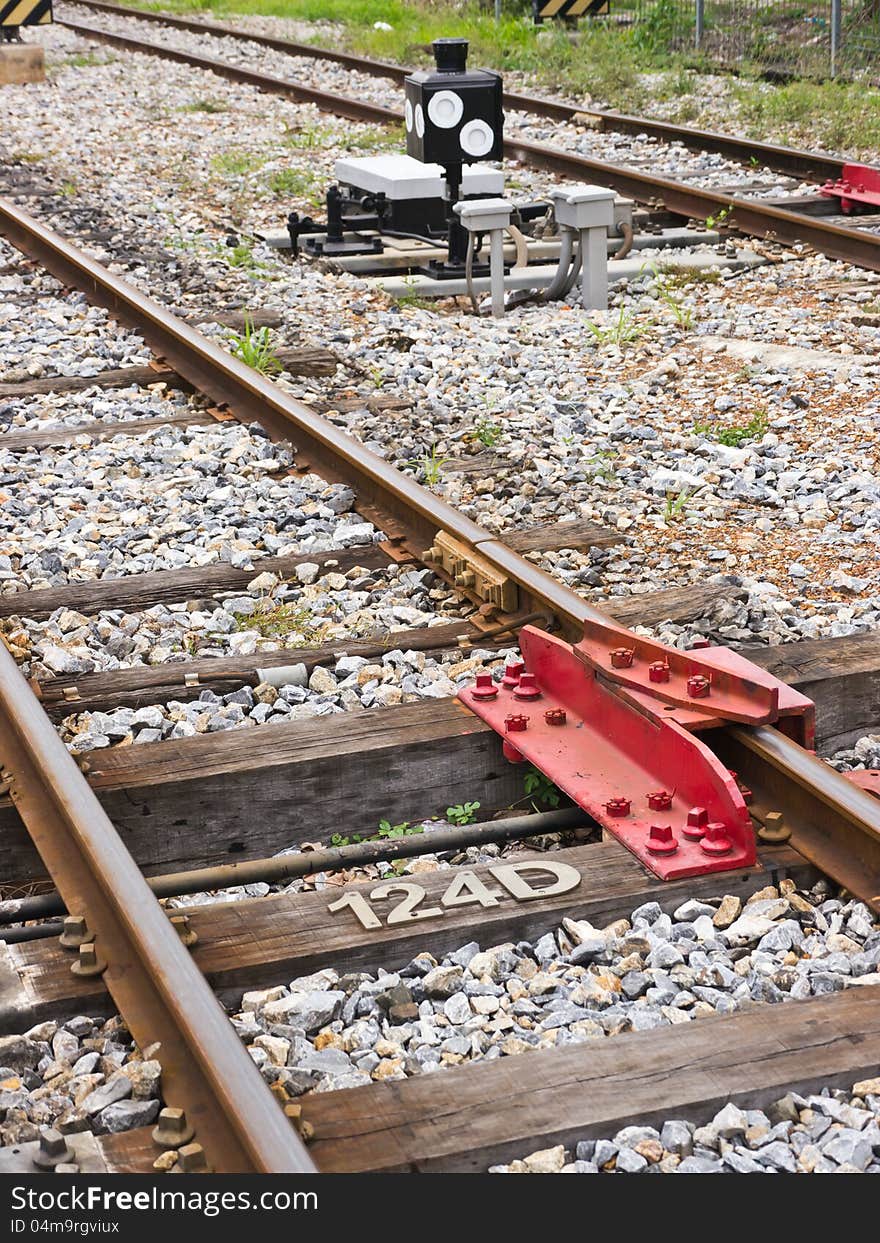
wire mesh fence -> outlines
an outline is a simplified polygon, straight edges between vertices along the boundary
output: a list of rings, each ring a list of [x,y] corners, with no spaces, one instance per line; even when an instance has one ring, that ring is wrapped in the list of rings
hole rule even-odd
[[[798,76],[860,75],[872,80],[880,78],[880,0],[636,0],[634,20],[648,27],[657,43],[665,42],[671,50],[695,50],[707,59],[727,66],[750,65]]]

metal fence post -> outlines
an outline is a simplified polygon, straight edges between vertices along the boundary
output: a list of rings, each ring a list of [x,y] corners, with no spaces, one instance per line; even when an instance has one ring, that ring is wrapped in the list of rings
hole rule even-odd
[[[496,22],[500,22],[501,18],[502,0],[495,0],[494,6],[494,10],[495,18]]]
[[[705,0],[695,0],[695,48],[699,49],[702,42],[704,26],[704,12]]]
[[[832,77],[836,76],[837,72],[840,47],[842,20],[842,0],[831,0],[831,34],[830,57],[830,72]]]

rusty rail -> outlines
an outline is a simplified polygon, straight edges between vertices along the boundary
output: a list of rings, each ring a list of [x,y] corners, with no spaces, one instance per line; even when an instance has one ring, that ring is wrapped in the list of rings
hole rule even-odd
[[[646,135],[668,142],[678,142],[691,149],[715,152],[746,164],[759,161],[762,166],[789,176],[815,181],[836,178],[842,174],[845,161],[827,153],[804,150],[752,140],[731,134],[688,127],[650,117],[635,116],[610,109],[576,106],[563,101],[527,93],[505,90],[502,102],[510,110],[570,123],[578,116],[587,116],[599,122],[603,130]],[[103,0],[75,0],[80,7],[159,24],[199,34],[208,34],[256,44],[294,56],[327,61],[364,74],[401,83],[414,68],[347,52],[254,32],[220,23],[137,9]]]
[[[723,214],[726,227],[748,236],[789,244],[806,244],[824,255],[880,272],[880,236],[753,200],[722,194],[520,139],[504,139],[505,155],[558,175],[582,179],[591,178],[641,202],[661,205],[683,217],[703,220]],[[312,103],[323,110],[350,119],[386,124],[400,124],[403,114],[377,104],[310,87],[303,83],[261,73],[217,59],[110,32],[84,23],[64,21],[64,25],[85,37],[129,50],[196,67],[237,82],[302,102]]]
[[[296,444],[300,466],[304,457],[325,475],[352,483],[362,509],[364,500],[401,527],[414,547],[426,546],[441,529],[465,543],[518,584],[522,609],[550,611],[568,638],[580,639],[586,619],[606,620],[604,614],[480,527],[225,351],[11,203],[0,199],[0,231],[17,247],[39,261],[60,280],[79,289],[139,331],[154,350],[195,387],[230,406],[239,418],[256,420],[278,435],[291,437]],[[880,802],[854,789],[837,773],[767,729],[746,733],[733,729],[716,731],[719,751],[730,745],[746,751],[735,760],[757,787],[772,767],[779,775],[776,789],[795,840],[814,863],[866,901],[880,909]],[[842,847],[839,833],[819,832],[828,808],[835,809],[830,823],[845,824],[847,841]],[[753,764],[761,764],[761,774],[753,775]]]
[[[314,1167],[295,1130],[267,1088],[256,1067],[97,799],[4,645],[0,641],[0,758],[11,797],[69,912],[85,915],[97,958],[107,964],[102,977],[140,1047],[158,1041],[165,1102],[183,1108],[210,1165],[218,1172],[314,1172]]]

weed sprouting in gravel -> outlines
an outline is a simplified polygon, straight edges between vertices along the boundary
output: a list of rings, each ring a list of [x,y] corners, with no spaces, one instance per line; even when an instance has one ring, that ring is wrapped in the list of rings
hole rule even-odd
[[[605,325],[598,324],[590,320],[585,320],[586,326],[599,346],[610,345],[621,347],[638,339],[646,332],[648,324],[637,324],[635,313],[627,311],[622,304],[616,318],[612,319]]]
[[[762,408],[754,412],[747,424],[718,428],[711,423],[701,423],[695,424],[693,429],[696,434],[705,436],[725,446],[738,448],[748,441],[761,439],[768,429],[769,419],[767,411]]]
[[[431,446],[430,450],[419,457],[408,460],[406,464],[420,472],[428,486],[435,486],[443,476],[444,469],[450,459],[442,456],[438,451],[437,443]]]
[[[227,105],[220,101],[207,98],[201,98],[181,106],[176,111],[184,113],[198,113],[215,114],[224,112],[228,110]]]
[[[474,424],[473,437],[486,447],[491,448],[497,444],[503,434],[502,426],[485,417],[480,417]]]
[[[462,826],[468,825],[472,823],[476,820],[476,814],[481,805],[479,801],[472,801],[450,806],[446,808],[446,817],[449,822],[455,825]]]
[[[266,161],[264,156],[243,148],[233,148],[212,157],[211,166],[214,171],[224,177],[241,177],[258,171]]]
[[[269,376],[280,374],[284,368],[273,347],[270,330],[266,326],[256,329],[251,318],[245,314],[244,329],[242,333],[230,332],[231,350],[239,359],[262,375]]]

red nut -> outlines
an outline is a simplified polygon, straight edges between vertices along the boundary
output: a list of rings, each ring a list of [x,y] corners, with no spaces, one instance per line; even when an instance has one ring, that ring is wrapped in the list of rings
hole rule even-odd
[[[629,668],[633,666],[635,655],[635,650],[621,647],[611,650],[609,653],[611,664],[613,668]]]
[[[472,695],[474,699],[482,701],[489,700],[496,698],[498,694],[498,687],[494,682],[491,674],[487,673],[477,674],[475,686],[472,689]]]
[[[511,689],[518,685],[521,675],[525,667],[523,662],[514,662],[507,665],[504,671],[501,684],[504,688]]]
[[[670,669],[669,664],[665,661],[654,661],[649,666],[649,680],[653,683],[665,683],[670,681]]]
[[[505,717],[505,730],[508,732],[518,732],[525,731],[527,728],[529,717],[519,714],[513,714]]]
[[[561,708],[549,709],[544,714],[544,719],[547,724],[553,726],[565,726],[567,719],[566,710]]]
[[[710,682],[708,678],[703,675],[698,674],[692,676],[687,679],[687,692],[690,697],[695,698],[707,697],[710,693]]]
[[[708,822],[708,811],[703,807],[693,807],[688,812],[686,824],[683,829],[683,835],[690,840],[700,840],[704,836]]]
[[[622,817],[628,815],[631,809],[631,800],[623,796],[620,796],[609,799],[604,805],[606,810],[609,815],[613,817]]]
[[[660,811],[670,810],[672,803],[672,794],[664,790],[658,790],[649,793],[647,796],[648,805],[651,810]]]
[[[676,852],[678,848],[678,843],[674,836],[670,825],[650,825],[647,849],[651,854],[664,855]]]
[[[514,687],[514,696],[519,699],[535,699],[541,696],[541,691],[536,681],[534,674],[522,672],[520,675],[518,685]]]
[[[727,827],[722,822],[711,822],[706,827],[704,836],[700,840],[700,846],[703,851],[712,855],[723,855],[728,853],[733,849],[732,844],[727,834]]]

